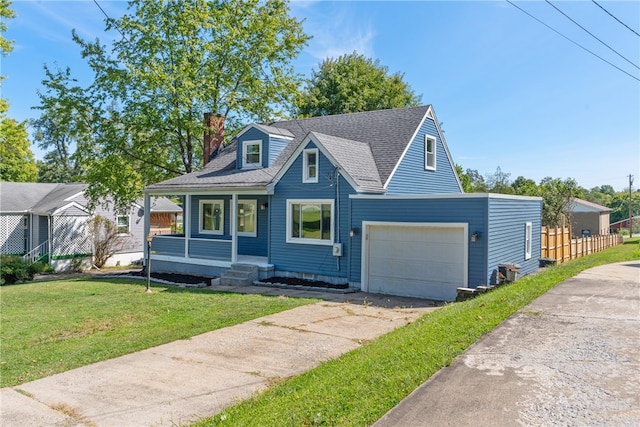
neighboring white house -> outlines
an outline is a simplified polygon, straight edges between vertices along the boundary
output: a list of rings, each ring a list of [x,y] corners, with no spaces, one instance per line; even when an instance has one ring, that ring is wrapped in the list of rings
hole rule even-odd
[[[98,208],[93,212],[88,209],[88,201],[84,194],[88,184],[80,183],[65,184],[47,183],[26,183],[0,182],[0,254],[24,255],[32,259],[45,259],[57,271],[69,270],[77,263],[88,269],[92,263],[93,245],[87,229],[87,221],[95,215],[101,215],[115,222],[124,240],[123,249],[109,259],[107,265],[128,265],[142,259],[144,247],[144,203],[135,203],[125,214],[117,214],[110,209]],[[161,215],[165,223],[167,216],[182,214],[182,208],[165,198],[152,199],[151,213]]]

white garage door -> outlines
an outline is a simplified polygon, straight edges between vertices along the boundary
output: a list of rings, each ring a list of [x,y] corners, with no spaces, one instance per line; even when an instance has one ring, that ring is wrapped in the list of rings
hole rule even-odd
[[[363,290],[369,292],[443,300],[455,300],[457,292],[456,287],[467,286],[467,224],[430,224],[424,223],[398,224],[386,224],[365,223],[365,249],[363,253]]]

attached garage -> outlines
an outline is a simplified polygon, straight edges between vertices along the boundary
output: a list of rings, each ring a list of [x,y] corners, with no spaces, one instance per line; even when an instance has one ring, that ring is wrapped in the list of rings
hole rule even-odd
[[[453,300],[456,296],[456,288],[468,286],[468,223],[434,223],[370,222],[364,221],[363,226],[362,275],[361,284],[362,290],[367,292],[407,296],[441,300]]]

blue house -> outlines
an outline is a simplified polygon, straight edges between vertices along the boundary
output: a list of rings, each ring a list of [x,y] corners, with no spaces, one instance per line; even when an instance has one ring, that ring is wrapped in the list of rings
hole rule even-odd
[[[294,277],[331,282],[370,292],[445,300],[455,300],[457,287],[472,287],[498,282],[498,266],[503,263],[519,264],[522,275],[536,270],[540,255],[541,199],[493,194],[463,194],[450,153],[432,106],[428,106],[357,113],[248,125],[226,146],[217,148],[215,154],[201,170],[148,186],[144,197],[163,196],[182,197],[184,228],[181,234],[154,236],[151,251],[152,271],[177,272],[220,277],[230,283],[238,270],[252,269],[256,277]]]

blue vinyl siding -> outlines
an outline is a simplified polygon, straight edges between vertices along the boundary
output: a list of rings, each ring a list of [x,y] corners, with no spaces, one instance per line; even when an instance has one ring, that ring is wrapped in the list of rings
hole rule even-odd
[[[270,136],[268,147],[268,162],[267,166],[271,166],[284,149],[291,141],[290,139],[286,139],[281,137],[274,136]]]
[[[152,241],[151,249],[154,254],[176,256],[183,257],[185,250],[185,243],[183,237],[165,236],[155,236]]]
[[[197,238],[219,240],[231,240],[230,227],[231,197],[224,195],[214,195],[212,196],[193,196],[191,208],[191,238]],[[248,200],[257,200],[257,233],[256,237],[242,236],[238,236],[238,254],[244,255],[263,256],[267,256],[268,244],[268,209],[261,210],[259,205],[269,202],[268,196],[240,196],[237,201]],[[223,234],[209,234],[199,233],[200,217],[200,200],[223,200],[224,203]],[[205,253],[201,253],[194,249],[193,256],[208,256],[211,254]]]
[[[268,135],[261,131],[255,128],[251,128],[241,135],[240,139],[238,141],[236,150],[237,150],[236,169],[242,169],[243,152],[242,154],[244,140],[245,141],[254,141],[258,140],[262,141],[262,167],[267,167],[268,163],[269,156],[269,152]]]
[[[354,190],[343,177],[339,177],[339,185],[335,186],[335,166],[320,152],[319,156],[318,183],[302,183],[302,170],[303,162],[301,154],[294,162],[275,187],[275,194],[271,198],[270,263],[274,265],[276,270],[306,273],[347,278],[349,252],[348,242],[349,236],[349,194],[355,194]],[[331,246],[287,243],[286,239],[287,199],[334,199],[334,241],[343,243],[343,257],[333,257]],[[338,186],[340,193],[339,201],[336,200],[336,192]],[[314,144],[310,143],[304,148],[315,148]],[[339,215],[339,225],[335,223]]]
[[[194,238],[217,239],[222,239],[226,240],[231,238],[229,231],[230,229],[230,217],[229,219],[230,211],[230,196],[223,195],[203,196],[194,196],[191,197],[191,210],[190,214],[191,222],[191,230],[190,237]],[[221,200],[224,202],[223,225],[223,234],[215,234],[201,233],[199,232],[200,224],[200,200]]]
[[[269,200],[268,196],[243,196],[238,198],[239,203],[243,200],[257,200],[257,232],[256,237],[248,236],[238,236],[238,254],[244,255],[261,256],[268,256],[268,220],[269,210],[268,209],[261,210],[260,206],[265,203],[268,204]]]
[[[387,186],[388,194],[438,194],[461,193],[455,174],[455,167],[450,163],[443,144],[434,122],[432,119],[426,118],[410,145],[408,150]],[[436,137],[436,170],[425,170],[425,135]]]
[[[542,202],[536,198],[528,200],[503,198],[489,198],[489,207],[488,245],[489,249],[487,267],[490,276],[487,280],[491,283],[495,283],[496,271],[500,263],[513,263],[521,266],[520,274],[527,274],[535,271],[538,267],[541,250],[541,222]],[[532,250],[530,259],[525,261],[525,222],[532,222]]]
[[[362,232],[362,221],[414,222],[453,223],[467,223],[470,234],[477,231],[484,234],[487,212],[487,203],[485,198],[465,198],[385,199],[351,199],[351,227],[357,228]],[[486,283],[485,270],[487,251],[486,244],[481,240],[469,244],[468,258],[468,283],[470,287]],[[360,234],[350,240],[351,248],[349,281],[354,282],[360,282],[362,243],[362,237]]]
[[[231,260],[231,241],[223,241],[211,239],[193,239],[189,241],[189,256],[195,258],[215,259],[224,260]]]

